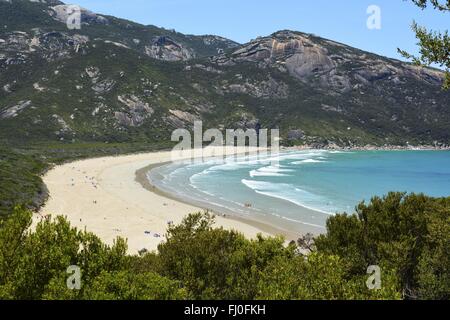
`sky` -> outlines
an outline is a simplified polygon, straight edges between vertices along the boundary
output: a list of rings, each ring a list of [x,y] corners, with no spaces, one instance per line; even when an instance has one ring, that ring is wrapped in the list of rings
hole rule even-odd
[[[412,53],[418,53],[415,36],[410,27],[413,20],[431,29],[443,31],[450,29],[450,14],[439,12],[430,8],[424,11],[412,4],[410,0],[252,0],[96,0],[73,0],[66,2],[77,4],[94,12],[116,16],[147,25],[155,25],[187,34],[201,35],[206,34],[219,35],[243,43],[260,36],[265,36],[284,29],[306,32],[353,46],[357,48],[394,58],[401,58],[397,51],[397,47]],[[367,14],[368,7],[373,5],[378,6],[380,10],[380,29],[368,29],[367,21],[373,13]]]

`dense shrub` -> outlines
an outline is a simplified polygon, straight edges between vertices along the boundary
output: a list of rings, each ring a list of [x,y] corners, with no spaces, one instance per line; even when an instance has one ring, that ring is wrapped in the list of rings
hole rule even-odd
[[[418,194],[391,193],[382,198],[374,197],[369,204],[361,203],[357,208],[356,215],[339,215],[329,218],[327,225],[327,234],[318,237],[315,242],[318,251],[322,253],[336,255],[342,258],[348,267],[351,276],[364,274],[368,265],[383,265],[385,270],[394,270],[400,282],[402,295],[406,298],[433,299],[450,299],[450,198],[437,199]]]
[[[409,195],[392,193],[383,198],[375,198],[368,204],[359,204],[356,215],[337,215],[327,220],[328,233],[317,238],[311,252],[305,255],[293,244],[286,245],[282,238],[260,236],[250,241],[237,232],[214,227],[214,219],[209,213],[198,213],[187,216],[180,225],[169,227],[166,242],[158,246],[158,252],[132,256],[127,255],[127,244],[119,237],[112,246],[108,246],[92,233],[75,229],[62,217],[44,220],[31,230],[31,214],[27,209],[16,208],[7,220],[0,222],[0,299],[129,299],[133,300],[144,299],[392,299],[407,298],[430,299],[448,299],[450,291],[449,273],[450,223],[450,200],[430,198],[422,195]],[[368,278],[367,269],[370,265],[380,265],[382,285],[380,290],[369,290],[365,284]],[[81,270],[81,290],[67,289],[67,266],[78,265]]]

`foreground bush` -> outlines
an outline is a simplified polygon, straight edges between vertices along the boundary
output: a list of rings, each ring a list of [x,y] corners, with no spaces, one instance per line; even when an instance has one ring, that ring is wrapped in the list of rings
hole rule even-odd
[[[127,245],[123,239],[118,238],[112,247],[107,246],[97,237],[91,233],[79,231],[70,227],[69,223],[62,217],[57,217],[55,221],[45,220],[38,224],[34,232],[28,231],[31,224],[31,212],[21,209],[15,209],[11,217],[0,226],[0,299],[170,299],[183,298],[184,294],[177,282],[162,277],[153,273],[134,274],[130,269],[131,258],[126,255]],[[73,265],[79,266],[81,270],[81,290],[68,290],[66,282],[69,276],[66,272],[67,268]]]
[[[355,276],[363,274],[367,265],[377,265],[384,266],[383,270],[394,270],[400,282],[402,297],[410,299],[450,299],[450,198],[436,199],[421,195],[398,193],[391,193],[383,198],[374,197],[368,205],[363,203],[358,206],[356,215],[338,215],[330,218],[327,223],[327,234],[319,237],[314,241],[318,252],[340,256],[347,266],[350,276]]]
[[[0,219],[4,219],[9,214],[10,214],[15,206],[20,205],[35,209],[41,206],[47,197],[47,192],[40,176],[48,166],[39,155],[29,155],[4,147],[0,142]]]
[[[132,256],[126,255],[127,245],[123,239],[118,238],[112,246],[108,246],[92,233],[75,229],[62,217],[41,221],[34,230],[30,232],[31,212],[16,208],[10,218],[0,223],[0,299],[91,299],[114,300],[163,299],[393,299],[408,298],[431,299],[449,299],[449,271],[450,199],[434,199],[423,196],[392,193],[382,199],[374,198],[369,205],[360,204],[355,215],[339,215],[330,218],[327,225],[328,234],[317,238],[309,255],[302,255],[295,244],[285,245],[283,238],[262,237],[252,240],[245,239],[240,233],[213,227],[214,219],[209,213],[188,215],[180,225],[169,227],[166,242],[158,246],[158,252]],[[369,290],[365,284],[368,278],[367,269],[371,265],[378,265],[381,269],[382,284],[380,290]],[[72,264],[81,268],[81,290],[68,290],[66,268]]]

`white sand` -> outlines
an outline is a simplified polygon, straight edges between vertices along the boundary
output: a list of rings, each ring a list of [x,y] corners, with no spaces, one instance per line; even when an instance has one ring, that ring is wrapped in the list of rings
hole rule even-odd
[[[48,172],[43,179],[48,188],[50,197],[46,204],[39,213],[35,215],[35,223],[44,216],[51,214],[52,216],[61,215],[66,216],[73,226],[93,232],[108,244],[112,244],[118,236],[128,239],[129,253],[134,254],[145,247],[148,251],[157,250],[157,245],[163,241],[169,221],[179,223],[187,214],[203,210],[174,200],[152,192],[144,188],[136,180],[136,171],[152,164],[164,163],[171,160],[171,152],[162,152],[141,154],[125,156],[107,157],[84,160],[58,166]],[[259,233],[265,233],[256,227],[237,220],[216,217],[217,226],[239,231],[248,237],[254,237]],[[236,151],[228,150],[227,154]]]

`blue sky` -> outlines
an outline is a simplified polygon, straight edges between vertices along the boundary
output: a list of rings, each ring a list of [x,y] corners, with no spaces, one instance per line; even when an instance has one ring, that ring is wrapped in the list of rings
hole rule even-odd
[[[397,0],[270,0],[128,0],[73,0],[71,1],[95,12],[116,16],[144,24],[151,24],[189,34],[216,34],[243,43],[259,36],[264,36],[283,29],[288,29],[311,33],[369,51],[395,58],[400,58],[395,48],[399,47],[413,53],[417,53],[416,40],[410,26],[413,20],[432,29],[441,30],[450,30],[450,14],[441,13],[431,9],[421,10],[408,1]],[[367,28],[366,21],[369,16],[366,12],[369,5],[378,5],[381,10],[381,30],[371,30]]]

